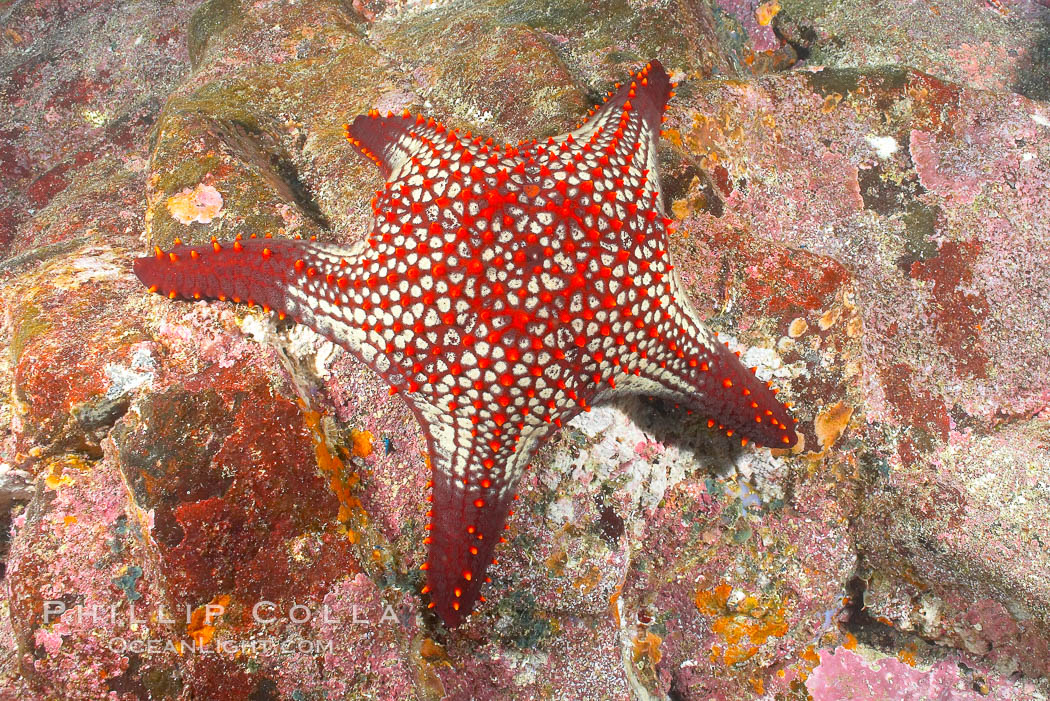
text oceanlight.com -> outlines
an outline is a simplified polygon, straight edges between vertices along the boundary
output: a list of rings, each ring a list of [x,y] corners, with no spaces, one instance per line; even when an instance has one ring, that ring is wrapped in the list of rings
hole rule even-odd
[[[227,656],[237,655],[320,654],[330,654],[335,652],[333,640],[323,641],[300,638],[280,638],[270,637],[245,640],[222,640],[203,643],[192,639],[183,641],[149,638],[145,639],[116,637],[109,640],[107,646],[111,652],[122,654],[134,653],[139,655],[162,654],[186,655],[190,654],[205,655],[219,654]]]

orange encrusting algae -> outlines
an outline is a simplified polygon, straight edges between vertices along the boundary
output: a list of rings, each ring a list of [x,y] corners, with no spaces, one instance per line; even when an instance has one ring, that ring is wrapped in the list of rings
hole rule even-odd
[[[360,541],[361,531],[368,523],[368,515],[358,497],[352,491],[361,478],[355,473],[347,473],[343,461],[329,450],[323,431],[320,426],[321,414],[315,411],[304,410],[304,420],[312,435],[315,447],[315,455],[319,469],[329,481],[329,488],[339,501],[338,521],[345,527],[349,541],[355,544]]]
[[[722,639],[724,644],[713,646],[711,654],[711,661],[721,661],[728,666],[744,661],[758,653],[760,647],[772,637],[783,637],[788,631],[785,608],[772,602],[763,602],[753,595],[747,595],[731,609],[727,603],[733,588],[724,583],[711,590],[702,590],[697,593],[695,603],[700,612],[713,617],[710,629]]]

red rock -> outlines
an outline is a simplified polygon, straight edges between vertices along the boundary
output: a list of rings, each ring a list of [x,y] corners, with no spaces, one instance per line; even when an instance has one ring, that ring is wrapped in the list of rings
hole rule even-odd
[[[163,576],[174,608],[196,608],[225,593],[249,609],[259,600],[306,603],[321,598],[332,582],[354,571],[348,539],[336,531],[339,503],[317,470],[314,438],[299,407],[287,399],[272,395],[266,376],[249,370],[215,368],[138,404],[134,417],[122,423],[114,435],[122,468],[138,509],[153,513],[156,564]],[[295,559],[293,543],[306,537],[313,544]]]

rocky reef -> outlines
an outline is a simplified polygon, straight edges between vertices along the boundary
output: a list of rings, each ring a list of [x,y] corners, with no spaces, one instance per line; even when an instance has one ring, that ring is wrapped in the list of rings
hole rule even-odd
[[[821,2],[806,0],[194,1],[10,0],[0,5],[0,547],[0,698],[117,699],[809,699],[1047,699],[1050,692],[1050,4],[1044,0]],[[343,140],[342,124],[371,109],[430,113],[451,126],[510,142],[565,133],[618,79],[657,57],[679,82],[659,157],[668,213],[677,221],[670,252],[694,308],[794,409],[801,441],[792,451],[742,448],[673,406],[644,399],[597,407],[568,423],[532,464],[480,609],[455,631],[445,629],[420,596],[427,504],[423,438],[410,413],[364,365],[307,329],[241,305],[173,301],[148,293],[131,273],[131,260],[156,246],[267,233],[348,244],[364,238],[380,174]]]

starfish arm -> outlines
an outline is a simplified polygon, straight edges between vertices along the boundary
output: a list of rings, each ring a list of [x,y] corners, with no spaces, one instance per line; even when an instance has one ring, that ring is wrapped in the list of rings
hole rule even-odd
[[[503,541],[506,520],[517,497],[515,490],[521,475],[542,441],[553,429],[551,424],[534,422],[522,430],[501,431],[497,425],[474,424],[469,420],[410,400],[427,437],[432,478],[432,488],[429,533],[425,541],[430,546],[426,563],[427,585],[423,592],[430,595],[431,605],[449,627],[455,627],[472,611],[478,600],[496,545]]]
[[[654,60],[638,73],[631,75],[631,80],[621,86],[614,92],[610,92],[602,105],[596,108],[573,134],[590,138],[596,133],[604,132],[611,135],[624,115],[632,113],[643,124],[648,136],[659,137],[664,112],[669,99],[673,94],[673,87],[670,78],[660,62]]]
[[[627,187],[638,187],[634,199],[654,199],[653,205],[662,217],[663,209],[658,171],[657,148],[668,100],[674,94],[671,80],[660,62],[654,60],[636,74],[632,74],[630,80],[608,95],[604,104],[594,110],[592,115],[574,131],[562,138],[589,145],[595,150],[604,152],[610,166],[603,170],[611,175],[607,185],[611,190],[614,178],[621,176]]]
[[[173,298],[226,300],[260,305],[264,311],[275,311],[280,319],[290,317],[358,356],[393,384],[402,383],[403,370],[393,359],[404,343],[383,326],[383,310],[372,307],[367,281],[367,269],[357,264],[362,257],[364,245],[345,248],[301,240],[263,238],[200,246],[175,245],[168,253],[156,248],[155,255],[136,259],[133,265],[134,272],[150,289]]]
[[[738,437],[745,443],[751,441],[764,446],[784,448],[793,446],[797,441],[793,420],[768,384],[758,379],[724,344],[720,344],[698,319],[683,298],[666,306],[668,311],[656,327],[655,342],[648,347],[647,356],[639,366],[639,378],[658,384],[662,390],[653,393],[673,400],[709,419],[709,424]]]
[[[454,134],[450,135],[443,125],[433,119],[411,114],[407,111],[401,115],[388,114],[384,117],[374,110],[367,114],[357,116],[352,123],[344,126],[345,137],[357,151],[377,165],[385,178],[395,177],[411,161],[431,152],[451,151],[450,145],[459,142]]]

